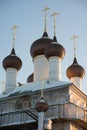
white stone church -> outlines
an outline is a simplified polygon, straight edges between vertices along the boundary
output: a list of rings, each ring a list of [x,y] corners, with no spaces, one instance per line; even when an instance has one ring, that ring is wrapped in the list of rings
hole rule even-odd
[[[4,70],[5,68],[6,80],[4,93],[0,94],[0,130],[87,130],[87,95],[81,91],[81,83],[83,78],[85,74],[85,71],[83,67],[77,62],[77,58],[74,54],[74,58],[70,66],[67,68],[66,73],[67,78],[69,78],[70,82],[62,81],[61,68],[62,61],[66,53],[65,48],[59,42],[58,44],[57,37],[55,31],[55,25],[54,28],[54,34],[53,38],[50,38],[47,31],[46,26],[46,18],[45,21],[45,28],[42,37],[41,37],[33,42],[31,46],[30,51],[33,61],[34,67],[34,71],[27,79],[27,83],[25,84],[18,83],[20,85],[17,85],[17,75],[18,71],[21,69],[22,65],[22,60],[16,55],[16,51],[14,46],[13,46],[10,54],[3,59],[2,63]],[[13,42],[15,41],[15,37],[13,37]],[[73,35],[73,39],[77,38]],[[15,25],[13,29],[17,28],[16,27]]]

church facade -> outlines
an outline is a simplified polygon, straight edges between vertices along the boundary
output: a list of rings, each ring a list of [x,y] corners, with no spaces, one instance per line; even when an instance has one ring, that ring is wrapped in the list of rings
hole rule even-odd
[[[87,95],[81,91],[81,83],[82,79],[84,76],[85,72],[84,68],[80,65],[78,64],[76,56],[74,56],[74,59],[72,65],[67,68],[66,73],[67,77],[69,78],[70,82],[62,81],[61,70],[61,64],[66,52],[64,47],[60,44],[57,42],[57,38],[55,32],[55,25],[54,28],[54,34],[53,39],[49,38],[46,28],[46,22],[45,24],[45,30],[43,33],[42,37],[34,41],[31,46],[30,51],[33,60],[34,68],[34,72],[27,78],[27,82],[28,83],[24,84],[19,83],[19,85],[17,85],[16,81],[18,71],[21,69],[22,63],[21,59],[17,56],[15,50],[14,45],[13,47],[10,54],[6,57],[4,59],[2,63],[5,70],[6,75],[6,79],[5,90],[1,95],[0,93],[0,130],[54,130],[87,130]],[[76,38],[74,35],[72,39]],[[14,43],[14,39],[13,37],[13,41]]]

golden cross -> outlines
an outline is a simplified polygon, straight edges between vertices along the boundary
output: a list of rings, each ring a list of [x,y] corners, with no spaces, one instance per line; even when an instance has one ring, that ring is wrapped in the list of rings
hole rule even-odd
[[[45,32],[47,32],[46,23],[47,25],[47,11],[51,8],[46,7],[41,11],[45,12],[44,19],[45,24],[44,31]]]
[[[74,35],[69,39],[74,40],[74,57],[76,57],[76,40],[79,36]]]
[[[50,16],[53,17],[54,17],[54,36],[56,36],[56,16],[59,15],[59,12],[55,12]]]
[[[14,45],[16,37],[16,29],[19,27],[15,25],[10,29],[13,30],[13,47],[14,49]]]

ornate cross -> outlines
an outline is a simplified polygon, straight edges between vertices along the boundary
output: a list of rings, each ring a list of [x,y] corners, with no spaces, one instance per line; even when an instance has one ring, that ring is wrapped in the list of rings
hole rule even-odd
[[[13,30],[13,47],[14,49],[14,45],[16,37],[16,31],[18,27],[18,26],[15,25],[10,29]]]
[[[56,16],[59,15],[59,12],[55,12],[50,16],[53,17],[54,17],[54,37],[56,34]]]
[[[44,17],[45,27],[44,28],[44,32],[47,32],[46,23],[47,25],[47,11],[51,8],[46,7],[42,10],[45,14]]]
[[[79,36],[74,35],[69,39],[74,40],[74,57],[76,57],[76,40]]]

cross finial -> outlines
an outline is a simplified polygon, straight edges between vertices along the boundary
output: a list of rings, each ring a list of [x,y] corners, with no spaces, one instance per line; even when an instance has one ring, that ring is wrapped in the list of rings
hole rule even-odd
[[[41,81],[42,85],[41,92],[41,98],[43,98],[43,94],[44,86],[44,79],[42,77]]]
[[[14,45],[16,37],[16,29],[19,27],[15,25],[10,29],[13,30],[13,47],[14,49]]]
[[[56,16],[59,15],[59,12],[55,12],[50,16],[53,17],[54,17],[54,36],[56,36]]]
[[[45,13],[44,18],[45,25],[44,28],[44,32],[47,32],[47,26],[46,28],[47,24],[47,11],[51,8],[45,7],[42,11]]]
[[[76,40],[79,36],[74,35],[69,39],[74,40],[74,57],[76,57]]]

